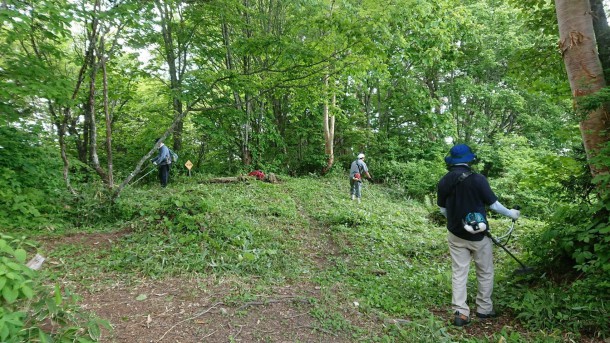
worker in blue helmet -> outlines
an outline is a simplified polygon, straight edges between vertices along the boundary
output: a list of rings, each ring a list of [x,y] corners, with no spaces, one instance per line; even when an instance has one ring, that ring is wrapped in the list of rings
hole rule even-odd
[[[476,161],[476,156],[468,145],[460,144],[451,147],[449,155],[444,158],[449,171],[440,180],[437,187],[437,203],[441,212],[447,219],[448,239],[449,249],[452,261],[452,308],[454,315],[453,325],[464,326],[470,322],[470,310],[466,302],[467,298],[467,284],[470,262],[474,261],[478,283],[476,301],[476,316],[482,319],[491,318],[496,316],[491,298],[493,290],[494,269],[492,251],[492,240],[485,232],[490,228],[486,218],[486,207],[496,212],[514,219],[520,217],[520,212],[515,209],[508,209],[501,204],[491,188],[485,176],[472,171],[471,165]]]

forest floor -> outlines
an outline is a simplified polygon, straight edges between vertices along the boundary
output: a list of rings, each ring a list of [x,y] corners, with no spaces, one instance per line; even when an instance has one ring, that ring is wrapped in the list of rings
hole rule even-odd
[[[110,323],[112,331],[105,330],[100,341],[109,343],[198,342],[400,342],[428,341],[509,342],[500,335],[518,334],[520,338],[511,342],[529,341],[527,337],[540,337],[540,333],[527,332],[509,312],[490,320],[473,319],[471,325],[458,329],[450,324],[452,317],[448,302],[427,299],[424,305],[406,302],[400,305],[412,308],[420,314],[397,310],[382,311],[369,306],[365,311],[360,303],[371,296],[353,292],[345,283],[346,275],[361,273],[359,279],[370,275],[365,262],[370,260],[372,265],[384,267],[383,273],[393,273],[391,265],[376,261],[353,240],[363,236],[369,243],[372,238],[378,239],[377,248],[388,246],[375,231],[367,232],[365,228],[372,227],[390,236],[389,226],[399,233],[412,229],[401,228],[404,215],[421,216],[417,213],[399,213],[395,208],[404,208],[405,204],[389,205],[385,198],[370,210],[381,212],[386,210],[393,215],[374,216],[365,210],[344,209],[346,222],[353,226],[340,225],[352,241],[342,241],[343,232],[333,226],[334,217],[325,214],[317,201],[324,196],[305,197],[306,190],[294,195],[293,190],[308,184],[303,182],[291,186],[293,191],[280,187],[259,189],[247,188],[208,188],[209,197],[219,202],[219,214],[244,207],[234,202],[235,208],[227,208],[228,202],[222,203],[217,194],[226,194],[231,201],[255,192],[265,192],[272,199],[264,210],[249,208],[243,210],[256,222],[267,216],[293,241],[298,242],[298,255],[308,267],[294,276],[268,281],[261,280],[256,273],[216,273],[209,269],[200,272],[192,271],[177,276],[143,275],[141,269],[126,273],[104,270],[78,279],[79,268],[97,270],[92,266],[116,249],[129,249],[129,245],[120,244],[138,233],[130,226],[107,231],[72,232],[38,237],[42,249],[49,257],[46,264],[65,273],[60,278],[63,287],[70,288],[79,296],[78,304],[84,309]],[[436,259],[435,254],[441,254],[439,261],[446,261],[446,266],[437,268],[438,274],[420,274],[431,268],[421,265],[425,270],[398,268],[397,272],[421,273],[414,276],[426,278],[421,294],[407,294],[414,286],[389,284],[390,278],[378,278],[380,284],[384,282],[400,289],[394,295],[389,285],[379,289],[380,306],[391,307],[392,300],[384,305],[384,297],[423,298],[427,289],[438,298],[447,300],[446,281],[438,282],[440,276],[446,275],[449,262],[442,241],[435,253],[438,237],[434,243],[412,240],[419,251],[404,250],[399,257],[403,259],[422,254],[424,260]],[[332,206],[353,205],[341,195]],[[564,341],[599,342],[605,341],[581,337],[575,341],[569,336]],[[79,259],[79,255],[92,254],[93,258],[84,263]],[[332,275],[325,280],[336,278],[337,282],[323,282],[321,274]],[[431,322],[422,319],[421,312],[435,317]],[[356,261],[357,253],[362,253],[367,260]],[[354,270],[344,271],[343,261]],[[408,314],[393,317],[391,312]],[[290,220],[276,221],[285,215]],[[261,212],[263,216],[257,217],[251,214]],[[377,282],[373,277],[371,287]]]
[[[79,289],[77,293],[82,297],[80,303],[83,308],[110,322],[113,332],[106,332],[102,342],[173,342],[177,343],[198,342],[354,342],[353,338],[339,335],[318,325],[318,320],[311,315],[311,303],[320,300],[320,287],[306,279],[265,290],[264,295],[245,301],[231,300],[229,304],[223,301],[227,296],[253,291],[237,278],[220,279],[213,275],[197,275],[188,278],[142,279],[136,282],[124,282],[119,275],[99,275],[99,280],[88,280],[93,286]],[[78,245],[85,251],[107,247],[125,235],[130,235],[129,230],[111,233],[73,234],[47,241],[46,249],[50,251],[57,245]],[[322,230],[315,229],[316,235],[302,235],[302,242],[307,242],[311,259],[315,260],[318,268],[325,268],[328,262],[326,257],[329,250],[337,250]],[[379,323],[374,319],[363,316],[352,304],[347,304],[343,313],[350,322],[363,329],[375,331]]]
[[[243,292],[245,285],[236,279],[219,279],[214,276],[198,275],[192,278],[142,279],[136,283],[122,281],[119,275],[100,275],[100,280],[90,280],[94,286],[80,289],[78,293],[82,298],[79,302],[83,308],[110,322],[113,332],[106,332],[101,342],[136,342],[140,343],[165,342],[183,343],[198,342],[354,342],[353,338],[320,327],[316,318],[312,317],[310,302],[320,300],[320,287],[305,279],[295,284],[286,284],[267,291],[261,297],[247,301],[235,301],[225,304],[222,299],[235,292]],[[115,233],[76,234],[49,241],[48,247],[65,244],[79,244],[83,250],[96,249],[110,244],[130,232],[123,231]],[[408,318],[382,321],[362,314],[351,304],[346,304],[343,314],[354,325],[381,335],[380,326],[389,325],[399,325]],[[498,331],[510,323],[510,318],[499,318],[486,321],[475,321],[464,329],[473,336],[484,336],[485,332]],[[303,237],[303,240],[310,240],[313,247],[333,249],[333,245],[321,234],[317,237]],[[321,269],[329,262],[321,254],[311,250],[311,257],[317,260]],[[446,311],[438,308],[437,315],[446,315]]]
[[[83,308],[108,321],[113,328],[112,332],[105,332],[101,342],[132,342],[142,343],[165,342],[183,343],[208,342],[355,342],[354,338],[331,331],[320,326],[317,319],[311,315],[311,302],[321,301],[320,287],[306,279],[267,290],[260,297],[246,301],[233,300],[228,304],[222,300],[232,294],[245,292],[249,286],[237,279],[220,279],[212,275],[196,275],[190,278],[140,279],[136,282],[122,280],[120,275],[99,275],[99,280],[88,280],[92,286],[79,289],[80,303]],[[125,235],[130,235],[129,230],[110,233],[88,233],[74,234],[47,241],[46,246],[51,250],[58,245],[80,245],[84,251],[107,247]],[[408,318],[382,320],[360,313],[353,304],[344,304],[343,317],[356,326],[371,333],[370,341],[381,340],[383,326],[396,325],[407,322]],[[311,248],[309,257],[316,261],[318,268],[324,268],[329,262],[326,257],[329,250],[336,253],[336,248],[321,229],[316,236],[302,236],[303,241],[307,241]],[[497,332],[508,326],[519,327],[508,317],[500,317],[492,320],[480,321],[474,319],[472,324],[464,328],[466,336],[483,337],[489,332]],[[436,315],[451,318],[447,314],[447,309],[432,309]]]
[[[81,291],[82,307],[109,321],[114,329],[104,341],[113,342],[174,342],[178,343],[195,342],[351,342],[350,337],[342,337],[317,325],[317,320],[311,316],[310,302],[320,298],[320,288],[307,280],[275,287],[259,297],[246,301],[234,301],[224,304],[223,299],[232,294],[245,292],[249,286],[237,279],[219,279],[213,275],[200,275],[190,278],[173,278],[158,280],[142,280],[136,284],[127,284],[118,279],[108,282],[109,275],[100,275],[101,281],[92,283],[108,285]],[[96,249],[109,244],[130,233],[124,231],[116,233],[77,234],[53,241],[51,245],[62,244],[77,244],[86,249]],[[321,231],[314,230],[320,234],[312,240],[312,236],[302,236],[302,241],[311,244],[310,257],[316,260],[319,268],[324,268],[327,261],[318,249],[334,247]],[[363,327],[376,326],[357,311],[346,307],[345,314],[354,323],[359,323]]]

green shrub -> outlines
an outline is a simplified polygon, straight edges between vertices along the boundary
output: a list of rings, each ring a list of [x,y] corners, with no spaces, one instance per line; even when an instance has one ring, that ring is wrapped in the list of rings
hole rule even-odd
[[[426,195],[435,194],[437,184],[441,177],[445,174],[446,170],[443,163],[436,161],[428,161],[423,160],[419,161],[410,161],[405,163],[394,161],[380,162],[374,161],[369,167],[375,179],[389,184],[398,186],[411,196],[417,199],[423,199]]]
[[[110,328],[106,323],[91,317],[78,308],[72,301],[71,295],[67,292],[62,294],[59,286],[55,286],[54,292],[50,292],[46,287],[40,284],[37,272],[26,266],[26,258],[27,254],[24,248],[27,244],[24,240],[16,239],[9,236],[0,234],[0,295],[0,342],[50,342],[54,341],[67,342],[77,341],[82,342],[95,342],[99,340],[101,333],[101,327]],[[54,330],[44,329],[50,327]]]
[[[507,287],[502,287],[501,292],[497,292],[501,303],[511,309],[515,315],[528,329],[533,331],[537,330],[548,331],[560,329],[566,332],[570,332],[576,335],[586,335],[590,337],[598,336],[607,337],[610,333],[609,307],[610,299],[607,295],[607,288],[599,286],[601,279],[589,278],[574,281],[567,278],[559,282],[546,278],[535,287],[523,283],[519,284],[514,283]]]
[[[561,201],[566,198],[566,192],[564,184],[569,181],[570,177],[582,171],[582,166],[573,158],[556,154],[542,148],[534,148],[526,138],[517,136],[504,136],[499,138],[493,146],[486,145],[475,148],[480,161],[475,167],[477,171],[486,175],[492,188],[505,206],[512,207],[517,205],[521,206],[523,215],[529,217],[544,218],[550,216]]]
[[[597,206],[583,205],[562,206],[557,212],[555,216],[538,240],[533,241],[531,249],[535,258],[551,277],[567,285],[560,292],[561,296],[560,301],[554,303],[548,302],[546,297],[539,300],[538,305],[552,306],[553,314],[546,317],[549,325],[569,326],[571,329],[599,334],[608,337],[610,333],[610,310],[608,306],[610,299],[610,228],[608,216],[606,210]]]
[[[540,261],[544,261],[555,268],[568,266],[590,275],[600,274],[610,278],[610,250],[609,246],[610,238],[610,224],[606,213],[601,219],[599,214],[607,212],[598,206],[573,205],[558,208],[556,215],[540,238],[538,245],[548,247],[537,254]],[[610,292],[610,282],[605,282],[606,286]]]
[[[62,183],[61,170],[61,160],[57,152],[40,140],[41,128],[35,127],[24,129],[18,129],[8,126],[0,126],[0,227],[11,228],[19,227],[32,228],[61,221],[62,217],[61,208],[65,187]]]
[[[562,327],[572,331],[586,333],[590,335],[610,336],[610,311],[608,307],[610,300],[610,221],[609,211],[610,201],[608,186],[610,179],[607,175],[603,174],[594,181],[597,186],[597,193],[594,197],[581,194],[581,198],[589,201],[577,202],[557,207],[554,215],[540,235],[530,241],[528,248],[534,261],[545,271],[549,281],[541,285],[541,289],[530,289],[525,291],[522,298],[511,302],[510,307],[519,312],[521,317],[533,328],[549,328]],[[596,162],[606,167],[610,166],[610,149],[606,148],[598,156]],[[557,293],[556,297],[548,296]]]

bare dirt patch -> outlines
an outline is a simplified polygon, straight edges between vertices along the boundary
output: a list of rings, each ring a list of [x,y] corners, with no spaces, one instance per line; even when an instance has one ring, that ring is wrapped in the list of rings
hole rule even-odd
[[[301,284],[297,286],[288,285],[274,288],[270,294],[259,296],[255,299],[232,301],[228,300],[228,295],[239,293],[240,282],[230,280],[218,281],[211,278],[173,279],[146,281],[132,286],[118,282],[113,285],[92,291],[83,290],[81,303],[84,308],[109,321],[114,328],[113,332],[107,332],[102,342],[352,342],[349,338],[320,327],[317,320],[311,316],[311,300],[319,297],[319,292],[314,285]]]
[[[43,249],[50,251],[54,250],[59,245],[78,245],[86,249],[96,248],[98,249],[110,247],[115,242],[132,231],[129,229],[124,229],[122,230],[113,232],[95,233],[71,233],[64,236],[58,237],[53,236],[40,238]]]

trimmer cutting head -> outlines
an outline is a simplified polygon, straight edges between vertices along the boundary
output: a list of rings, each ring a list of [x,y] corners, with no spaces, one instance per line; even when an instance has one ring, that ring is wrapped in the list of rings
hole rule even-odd
[[[532,273],[535,269],[527,266],[516,257],[508,250],[504,244],[500,243],[501,242],[490,234],[489,230],[485,232],[487,236],[491,239],[494,244],[501,248],[511,257],[517,262],[518,262],[521,267],[513,272],[516,275],[524,275]],[[510,229],[511,233],[514,227],[515,220],[513,220],[513,223]]]
[[[513,272],[513,274],[518,275],[525,275],[530,274],[534,272],[534,268],[532,267],[524,266],[524,267],[517,269]]]

